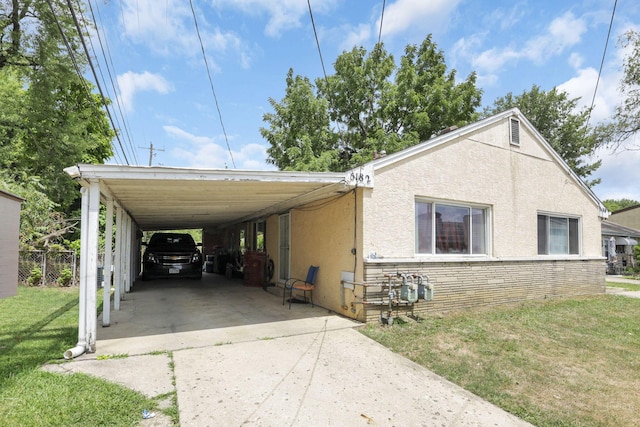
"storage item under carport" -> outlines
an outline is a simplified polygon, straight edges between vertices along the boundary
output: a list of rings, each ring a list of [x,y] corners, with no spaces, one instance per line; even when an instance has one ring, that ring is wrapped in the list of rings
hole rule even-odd
[[[266,252],[248,251],[244,254],[244,276],[243,285],[255,287],[264,287],[266,282],[265,272],[266,268],[267,256]]]

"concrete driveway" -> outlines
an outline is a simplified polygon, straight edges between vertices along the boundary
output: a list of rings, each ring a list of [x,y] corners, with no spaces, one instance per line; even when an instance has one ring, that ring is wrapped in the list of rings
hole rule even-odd
[[[322,308],[296,304],[289,310],[277,293],[242,286],[240,281],[227,281],[222,276],[206,275],[202,282],[182,281],[158,281],[136,284],[133,292],[127,295],[120,312],[112,312],[111,327],[98,329],[97,353],[82,356],[71,362],[45,367],[54,372],[85,372],[119,383],[152,397],[176,392],[181,426],[217,426],[221,425],[290,426],[523,426],[528,424],[365,337],[356,330],[360,324],[328,312]],[[158,413],[153,419],[141,420],[141,426],[171,426],[167,416]],[[128,355],[121,358],[109,357],[115,355]]]

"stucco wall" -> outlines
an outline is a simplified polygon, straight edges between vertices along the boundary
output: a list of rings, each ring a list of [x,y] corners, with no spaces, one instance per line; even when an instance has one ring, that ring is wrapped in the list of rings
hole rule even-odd
[[[631,228],[638,230],[640,230],[640,206],[635,208],[612,214],[608,219],[612,222]]]
[[[0,299],[17,294],[18,276],[18,271],[19,231],[21,200],[9,194],[0,191]]]
[[[541,211],[562,215],[578,216],[581,220],[581,256],[586,257],[601,257],[600,226],[597,205],[522,125],[520,129],[521,145],[517,146],[510,145],[508,118],[470,135],[433,148],[424,153],[394,164],[384,169],[377,169],[375,175],[375,189],[366,190],[364,201],[364,255],[374,252],[385,258],[413,258],[415,253],[414,218],[416,196],[438,200],[486,205],[491,209],[490,258],[537,257],[537,213]]]
[[[336,312],[347,314],[341,307],[340,290],[341,271],[353,272],[355,259],[351,249],[360,246],[361,237],[353,234],[357,223],[360,230],[361,218],[356,216],[354,192],[348,192],[343,197],[313,203],[290,211],[291,243],[290,247],[291,277],[305,278],[309,265],[316,265],[320,267],[313,296],[315,304]],[[269,255],[273,258],[276,270],[274,277],[278,277],[279,258],[278,249],[278,215],[270,216],[267,222],[267,246]],[[357,267],[362,277],[362,263]]]
[[[398,272],[428,276],[434,288],[434,297],[432,301],[420,300],[412,306],[402,306],[394,308],[393,315],[406,314],[423,315],[428,312],[439,312],[521,302],[529,300],[541,300],[557,297],[565,297],[605,293],[605,270],[604,261],[594,260],[577,260],[515,261],[438,262],[389,263],[383,262],[365,263],[366,281],[370,283],[386,283],[385,274],[394,274]],[[366,322],[377,322],[381,314],[387,312],[388,306],[368,306],[356,305],[360,311],[366,306]]]

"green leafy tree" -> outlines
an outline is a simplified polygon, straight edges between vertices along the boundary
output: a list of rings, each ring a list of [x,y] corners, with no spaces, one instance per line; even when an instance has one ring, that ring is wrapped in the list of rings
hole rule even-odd
[[[600,179],[588,181],[588,177],[600,166],[601,161],[590,162],[590,158],[599,144],[596,132],[588,123],[589,109],[576,110],[577,103],[580,98],[570,98],[567,93],[554,88],[548,91],[542,90],[539,86],[533,85],[531,89],[515,96],[511,93],[497,99],[491,107],[485,108],[484,115],[489,116],[517,106],[540,133],[569,166],[587,185],[592,186],[600,182]]]
[[[623,62],[623,76],[620,83],[621,103],[617,106],[612,120],[608,125],[601,128],[600,138],[604,145],[608,146],[615,151],[623,149],[632,150],[640,150],[640,145],[632,143],[632,137],[640,132],[640,32],[633,30],[629,30],[620,37],[619,42],[620,46],[628,52]]]
[[[476,109],[480,106],[481,92],[475,85],[477,76],[473,72],[463,82],[456,83],[456,70],[447,71],[444,55],[428,36],[419,46],[408,44],[398,66],[380,42],[369,53],[362,47],[340,54],[334,64],[335,74],[315,80],[315,86],[308,78],[294,75],[291,69],[287,76],[287,87],[284,98],[279,102],[269,99],[274,112],[265,114],[262,119],[269,126],[261,128],[261,133],[270,144],[268,161],[281,169],[342,171],[373,159],[376,152],[392,153],[426,140],[452,125],[464,125],[477,119]]]
[[[615,212],[619,210],[624,209],[628,207],[635,206],[640,204],[638,201],[630,199],[617,199],[619,200],[612,199],[608,199],[603,201],[603,203],[607,209],[611,212]]]
[[[76,186],[63,171],[64,167],[79,163],[101,163],[112,155],[111,141],[114,135],[98,97],[92,93],[92,85],[77,73],[84,70],[84,55],[80,48],[79,34],[70,16],[67,2],[60,0],[0,0],[0,166],[16,177],[27,176],[40,176],[41,191],[64,211],[68,211],[79,197]],[[73,50],[70,55],[67,45]],[[66,39],[62,38],[61,29]]]

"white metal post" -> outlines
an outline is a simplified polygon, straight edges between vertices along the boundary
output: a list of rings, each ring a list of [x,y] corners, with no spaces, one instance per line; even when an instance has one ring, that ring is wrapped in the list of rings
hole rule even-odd
[[[130,216],[126,213],[125,226],[125,230],[123,238],[123,242],[125,243],[124,252],[124,264],[125,290],[126,294],[130,292],[131,282],[130,284],[131,274],[131,220]]]
[[[83,351],[86,351],[87,344],[86,339],[86,333],[87,327],[86,322],[87,300],[87,273],[88,247],[88,241],[87,237],[88,231],[89,201],[89,191],[85,188],[81,188],[81,224],[80,247],[80,269],[79,292],[79,309],[78,332],[78,347],[84,347]]]
[[[110,326],[110,315],[111,303],[110,298],[111,284],[112,250],[113,228],[113,211],[114,203],[112,199],[108,199],[106,206],[105,240],[104,268],[103,307],[103,327],[107,327]]]
[[[115,249],[114,272],[114,310],[119,311],[120,309],[121,293],[122,271],[122,232],[124,227],[123,222],[123,210],[119,205],[116,209],[116,234]]]
[[[99,221],[100,199],[100,187],[98,182],[92,182],[89,191],[89,208],[87,230],[87,253],[88,257],[86,265],[86,294],[87,298],[86,323],[87,327],[86,334],[87,352],[95,352],[97,327],[97,305],[96,301],[97,293],[98,244],[99,238]]]

